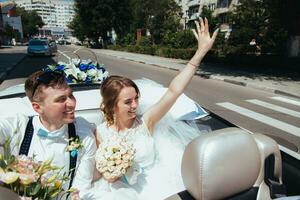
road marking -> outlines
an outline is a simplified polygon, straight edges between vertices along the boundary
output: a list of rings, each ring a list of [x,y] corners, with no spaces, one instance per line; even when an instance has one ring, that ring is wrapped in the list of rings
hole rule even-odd
[[[295,136],[300,137],[300,128],[278,120],[261,114],[245,108],[238,106],[228,102],[224,102],[222,103],[218,103],[216,104],[220,106],[226,108],[230,110],[238,113],[247,117],[251,118],[260,122],[276,128],[282,130]]]
[[[79,48],[72,52],[75,53],[80,50],[84,48],[81,48],[83,47]]]
[[[63,52],[59,50],[57,51],[64,56],[69,60],[72,59],[68,56]]]
[[[298,101],[282,97],[276,97],[278,96],[274,97],[270,97],[270,98],[280,101],[287,103],[289,103],[295,105],[300,106],[300,101]]]
[[[292,110],[282,107],[272,104],[262,101],[256,99],[252,99],[250,100],[246,100],[246,101],[263,107],[273,110],[289,115],[299,118],[300,118],[300,112],[299,112]]]

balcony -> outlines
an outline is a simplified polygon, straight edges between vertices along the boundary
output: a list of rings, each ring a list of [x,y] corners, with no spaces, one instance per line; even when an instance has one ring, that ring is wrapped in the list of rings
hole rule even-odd
[[[188,7],[199,6],[200,6],[200,0],[192,0],[188,2],[187,5]]]
[[[189,20],[193,21],[194,20],[199,19],[200,14],[197,12],[198,13],[193,13],[189,18]]]

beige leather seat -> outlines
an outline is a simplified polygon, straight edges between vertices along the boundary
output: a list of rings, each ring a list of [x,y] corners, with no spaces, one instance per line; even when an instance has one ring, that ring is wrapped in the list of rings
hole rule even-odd
[[[243,130],[238,128],[226,128],[206,134],[200,136],[187,145],[183,156],[182,165],[182,175],[184,184],[189,194],[179,193],[179,195],[174,195],[168,198],[168,200],[183,199],[211,200],[212,199],[225,199],[229,198],[236,199],[256,199],[258,189],[255,184],[260,171],[261,161],[259,150],[254,139],[250,134]],[[181,198],[185,195],[188,198]]]
[[[0,187],[0,200],[20,200],[19,196],[17,194],[6,188]]]
[[[256,181],[255,186],[259,187],[258,195],[257,199],[262,200],[267,200],[280,197],[285,196],[285,189],[282,182],[282,163],[280,151],[279,147],[276,141],[269,137],[265,135],[261,134],[252,134],[259,148],[261,157],[261,163],[260,172],[257,180]],[[270,187],[271,182],[276,185],[277,190],[270,190],[271,186]]]

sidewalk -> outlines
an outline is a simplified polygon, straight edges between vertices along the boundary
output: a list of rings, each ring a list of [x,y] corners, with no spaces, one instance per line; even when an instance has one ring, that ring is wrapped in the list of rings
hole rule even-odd
[[[11,70],[15,67],[14,66],[21,62],[26,56],[26,51],[27,47],[25,46],[12,46],[14,47],[8,46],[4,46],[0,47],[0,83],[2,83],[9,72]]]
[[[202,64],[200,68],[196,73],[198,75],[205,78],[209,78],[243,86],[248,87],[265,90],[274,93],[297,98],[300,98],[300,77],[292,72],[280,73],[282,72],[277,72],[277,75],[269,75],[273,73],[264,72],[262,69],[259,73],[255,72],[245,71],[240,69],[234,68],[230,68],[223,66],[211,64]],[[107,50],[99,49],[93,49],[93,51],[101,53],[107,55],[116,57],[120,59],[124,59],[157,66],[172,69],[179,70],[183,68],[188,61],[179,59],[172,59],[155,56],[140,54],[118,51]]]

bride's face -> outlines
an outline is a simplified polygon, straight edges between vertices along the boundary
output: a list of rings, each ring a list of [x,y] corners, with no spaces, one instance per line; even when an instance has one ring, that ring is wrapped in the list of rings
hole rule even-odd
[[[126,87],[122,89],[119,94],[118,99],[115,110],[116,115],[119,119],[123,120],[134,119],[136,116],[136,110],[138,106],[138,95],[133,87]]]

